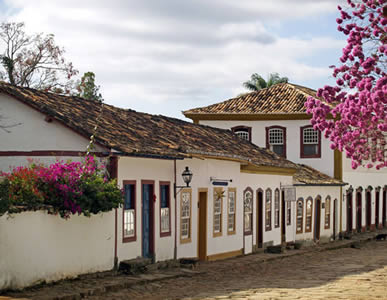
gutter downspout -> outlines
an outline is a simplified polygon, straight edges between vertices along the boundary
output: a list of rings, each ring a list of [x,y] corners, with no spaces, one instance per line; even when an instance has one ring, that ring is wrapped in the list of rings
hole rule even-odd
[[[177,257],[177,203],[176,186],[176,159],[174,159],[174,192],[175,210],[175,215],[174,213],[175,220],[175,224],[174,241],[174,258],[176,261]]]
[[[117,253],[118,235],[117,229],[118,221],[118,212],[116,207],[115,210],[115,215],[114,242],[114,270],[117,270],[118,266],[118,257]],[[118,178],[118,157],[116,156],[111,156],[110,159],[110,177],[117,180]]]

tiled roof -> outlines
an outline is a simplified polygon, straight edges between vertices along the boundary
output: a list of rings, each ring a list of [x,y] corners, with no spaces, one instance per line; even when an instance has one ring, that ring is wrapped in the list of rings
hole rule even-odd
[[[229,130],[194,124],[177,119],[168,117],[137,112],[133,110],[119,108],[105,104],[98,126],[96,141],[110,149],[133,155],[146,155],[180,157],[190,156],[194,154],[198,155],[217,156],[240,160],[258,166],[268,166],[286,168],[296,168],[295,164],[283,158],[268,150],[259,147],[247,141],[240,139]],[[101,106],[100,103],[72,96],[64,96],[32,89],[16,87],[6,83],[0,82],[0,92],[10,95],[45,114],[57,120],[86,137],[92,135]]]
[[[307,113],[304,104],[308,97],[311,96],[316,97],[316,91],[306,87],[288,83],[280,83],[268,88],[263,89],[256,92],[247,93],[239,96],[219,103],[204,107],[191,109],[183,112],[187,117],[194,115],[207,114],[278,114]]]
[[[294,184],[303,185],[303,184],[308,185],[345,185],[345,183],[344,183],[340,180],[335,179],[309,166],[302,164],[297,164],[297,170],[296,172],[293,176]]]

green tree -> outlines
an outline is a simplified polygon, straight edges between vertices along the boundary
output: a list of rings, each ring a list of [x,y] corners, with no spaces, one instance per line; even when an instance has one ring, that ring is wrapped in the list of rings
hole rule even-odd
[[[95,74],[92,72],[86,72],[81,79],[80,83],[79,83],[77,88],[78,92],[77,96],[90,100],[101,102],[103,101],[103,97],[102,96],[99,92],[100,86],[95,85]]]
[[[280,77],[278,73],[271,73],[266,81],[263,77],[256,73],[255,73],[251,75],[251,79],[243,83],[244,87],[251,91],[258,91],[262,89],[267,88],[279,83],[287,83],[289,78],[285,77]]]

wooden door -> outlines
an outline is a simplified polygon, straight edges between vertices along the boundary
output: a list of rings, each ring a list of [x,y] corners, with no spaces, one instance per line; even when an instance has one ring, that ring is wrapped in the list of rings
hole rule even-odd
[[[315,237],[315,241],[317,241],[320,239],[320,235],[321,217],[321,199],[317,198],[316,200],[315,211],[315,228],[314,233]]]
[[[264,224],[263,223],[263,213],[264,215],[263,206],[263,191],[259,190],[257,193],[257,242],[258,248],[262,248],[263,246],[263,228]]]
[[[205,191],[199,191],[199,200],[198,205],[199,209],[199,213],[198,220],[199,218],[198,229],[198,256],[199,260],[203,261],[207,259],[207,192]]]
[[[366,193],[366,224],[367,230],[370,230],[371,224],[371,193],[372,192],[368,191]]]
[[[286,243],[286,217],[286,207],[284,191],[282,191],[281,194],[281,241],[282,243]]]
[[[154,199],[154,184],[145,183],[143,180],[142,185],[142,256],[148,258],[154,258],[154,226],[153,217],[154,211],[153,207]]]
[[[358,232],[361,232],[362,224],[362,197],[361,192],[357,192],[356,195],[356,222],[357,226],[356,227]]]
[[[382,210],[383,208],[382,215],[382,221],[383,227],[386,227],[386,214],[387,198],[387,189],[385,189],[387,188],[383,189],[383,201]]]
[[[353,196],[352,192],[347,194],[347,231],[348,233],[352,232],[353,226]]]
[[[337,206],[337,199],[335,199],[333,205],[333,238],[335,241],[337,233],[337,227],[336,229],[337,223],[337,209],[338,211]]]
[[[378,191],[376,191],[375,196],[376,197],[375,200],[375,226],[377,230],[379,227],[379,204],[380,200],[379,202],[380,192]]]

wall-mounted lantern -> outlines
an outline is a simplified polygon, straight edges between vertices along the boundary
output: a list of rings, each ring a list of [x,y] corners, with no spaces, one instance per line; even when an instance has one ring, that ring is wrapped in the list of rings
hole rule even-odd
[[[193,175],[192,171],[191,170],[190,171],[188,166],[186,166],[184,171],[183,171],[181,175],[182,175],[183,181],[185,182],[186,186],[177,186],[175,182],[174,185],[174,192],[175,196],[182,190],[180,189],[186,188],[190,188],[190,186],[189,185],[192,179]],[[176,190],[179,189],[179,191]]]

